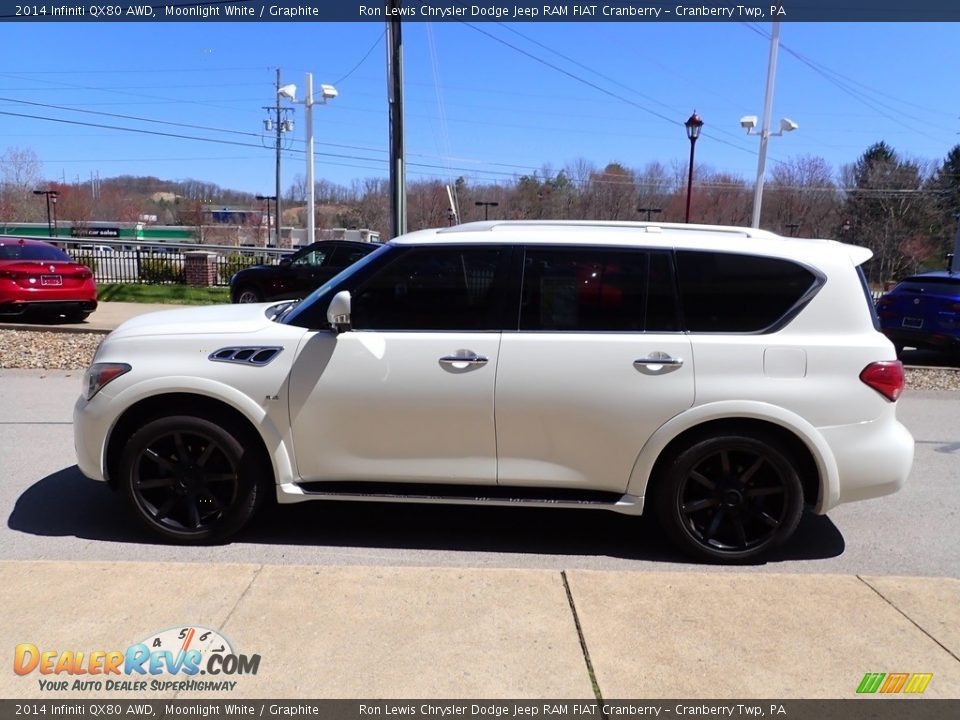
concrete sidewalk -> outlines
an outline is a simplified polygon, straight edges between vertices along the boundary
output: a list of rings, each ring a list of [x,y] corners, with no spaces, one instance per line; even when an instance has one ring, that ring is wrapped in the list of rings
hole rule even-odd
[[[196,306],[173,304],[162,304],[119,302],[100,302],[96,310],[84,322],[39,321],[35,318],[24,320],[0,317],[0,329],[25,330],[41,330],[63,332],[89,332],[106,333],[111,331],[128,319],[144,313]]]
[[[302,698],[523,698],[594,699],[595,690],[605,698],[851,698],[866,672],[934,673],[923,697],[960,698],[960,579],[838,576],[619,572],[433,568],[349,568],[220,564],[6,562],[0,563],[0,637],[8,653],[18,643],[31,643],[43,651],[122,651],[167,629],[197,625],[221,631],[237,653],[262,656],[256,676],[193,676],[198,681],[237,681],[233,691],[40,692],[38,680],[131,680],[128,676],[55,675],[0,673],[0,697],[18,699],[103,697]]]

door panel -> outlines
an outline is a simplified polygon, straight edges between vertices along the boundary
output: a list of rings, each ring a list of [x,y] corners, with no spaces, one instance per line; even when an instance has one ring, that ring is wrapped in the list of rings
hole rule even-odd
[[[527,247],[524,256],[518,332],[503,334],[496,390],[496,409],[499,483],[505,485],[547,485],[624,492],[636,458],[649,437],[665,422],[694,403],[693,361],[689,338],[680,333],[671,253],[639,248],[569,247]]]
[[[291,417],[298,468],[304,480],[353,480],[488,484],[496,484],[496,443],[493,402],[500,341],[498,310],[502,305],[495,278],[503,275],[504,252],[499,247],[467,246],[402,250],[352,290],[352,330],[336,336],[320,332],[307,342],[296,362],[291,379]]]
[[[689,340],[682,334],[653,335],[609,333],[505,333],[501,346],[496,392],[496,409],[498,456],[498,481],[500,485],[556,486],[623,492],[641,447],[664,422],[692,405],[694,398],[693,365]],[[684,361],[682,365],[633,364],[635,360],[656,357],[655,352],[666,353],[671,359]]]
[[[418,333],[354,331],[338,335],[318,333],[309,339],[295,363],[290,381],[291,420],[298,471],[304,480],[350,480],[496,484],[496,443],[493,414],[493,397],[500,339],[499,333]],[[467,357],[471,354],[487,358],[487,363],[440,361],[451,356]]]

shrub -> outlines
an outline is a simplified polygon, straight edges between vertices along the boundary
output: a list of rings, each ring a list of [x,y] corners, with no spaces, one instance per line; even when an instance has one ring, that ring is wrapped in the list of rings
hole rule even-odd
[[[178,265],[167,259],[161,259],[147,258],[140,261],[139,280],[149,283],[185,283],[185,278],[184,271],[182,265]]]
[[[77,263],[86,266],[92,273],[96,274],[98,267],[98,262],[92,255],[82,254],[73,254],[72,259]]]
[[[232,253],[228,256],[219,258],[218,265],[218,270],[219,280],[221,284],[228,284],[233,275],[240,270],[263,263],[264,259],[259,257],[237,253]]]

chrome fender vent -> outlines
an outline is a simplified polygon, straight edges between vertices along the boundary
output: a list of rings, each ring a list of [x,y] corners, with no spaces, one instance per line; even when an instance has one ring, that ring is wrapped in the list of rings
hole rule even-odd
[[[208,356],[209,361],[233,363],[244,365],[263,366],[269,364],[284,348],[273,346],[239,346],[222,348],[215,351]]]

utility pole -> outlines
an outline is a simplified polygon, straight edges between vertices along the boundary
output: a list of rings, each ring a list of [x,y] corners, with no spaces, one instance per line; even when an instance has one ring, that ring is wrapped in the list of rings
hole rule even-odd
[[[390,184],[391,206],[391,233],[393,237],[406,233],[406,196],[404,156],[402,51],[400,9],[402,4],[401,0],[387,0],[387,6],[391,19],[386,22],[387,40],[387,62],[388,98],[390,114]]]
[[[284,119],[284,113],[290,112],[290,108],[281,107],[281,90],[280,70],[279,66],[276,70],[275,101],[275,106],[262,106],[268,113],[268,118],[265,122],[265,130],[275,130],[275,220],[274,224],[275,232],[275,246],[280,248],[281,230],[281,165],[282,133],[293,130],[292,122]],[[269,113],[275,113],[274,118],[269,118]]]
[[[636,210],[642,213],[646,213],[646,221],[651,221],[651,215],[655,213],[658,214],[662,212],[662,208],[652,208],[640,207]]]

